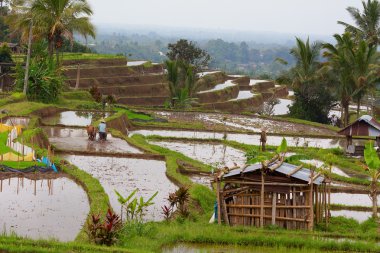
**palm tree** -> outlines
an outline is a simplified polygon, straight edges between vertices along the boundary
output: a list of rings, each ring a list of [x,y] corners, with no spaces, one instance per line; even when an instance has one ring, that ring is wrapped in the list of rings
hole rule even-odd
[[[171,107],[189,108],[191,104],[195,102],[195,98],[193,96],[196,90],[196,79],[195,74],[193,69],[194,67],[181,61],[171,61],[169,60],[165,62],[167,70],[167,80],[169,84],[170,97],[171,101]]]
[[[369,0],[366,2],[362,0],[363,9],[363,13],[360,12],[359,9],[352,7],[348,7],[347,10],[355,22],[356,26],[346,23],[342,21],[338,21],[338,24],[345,26],[346,32],[350,32],[358,41],[362,40],[366,40],[370,46],[376,46],[380,44],[380,3],[376,0]]]
[[[31,10],[34,20],[35,26],[39,28],[39,30],[44,32],[45,37],[49,43],[49,55],[52,56],[55,48],[58,57],[59,50],[63,44],[63,39],[65,38],[72,42],[74,38],[74,33],[77,33],[85,37],[90,36],[95,38],[95,29],[89,18],[94,13],[86,0],[35,0],[31,6]]]
[[[29,32],[30,22],[33,21],[33,35],[34,39],[46,39],[48,42],[48,48],[49,56],[52,57],[55,49],[58,58],[59,48],[61,48],[64,38],[65,38],[72,42],[74,38],[74,33],[77,33],[85,37],[90,36],[95,38],[95,29],[89,18],[93,12],[86,0],[12,0],[11,5],[12,13],[8,16],[7,21],[14,30],[19,32],[22,40],[26,42]]]
[[[367,42],[362,41],[357,45],[349,32],[342,35],[335,34],[334,36],[337,42],[335,46],[329,43],[324,44],[323,46],[326,50],[323,55],[329,60],[326,65],[333,74],[335,81],[337,84],[336,91],[340,99],[341,106],[344,110],[343,121],[346,126],[349,122],[349,105],[354,97],[358,100],[358,107],[362,98],[366,91],[374,85],[377,79],[376,71],[377,53],[375,48],[369,46]]]
[[[317,73],[320,66],[318,59],[320,55],[321,45],[320,43],[316,42],[310,45],[309,38],[305,42],[299,38],[296,38],[296,47],[292,48],[290,52],[296,59],[296,65],[293,69],[293,86],[298,87],[302,86],[302,84],[308,83],[314,81],[317,77]]]
[[[356,92],[355,98],[357,105],[357,118],[359,117],[361,101],[363,97],[367,94],[369,90],[375,89],[375,84],[379,81],[378,72],[379,68],[378,61],[379,57],[376,47],[371,46],[365,41],[360,41],[358,47],[355,52],[353,60],[353,66],[352,70],[353,80],[355,84]]]

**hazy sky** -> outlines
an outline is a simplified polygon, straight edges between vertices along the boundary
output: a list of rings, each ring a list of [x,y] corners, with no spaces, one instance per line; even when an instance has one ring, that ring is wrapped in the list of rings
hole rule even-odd
[[[346,9],[349,6],[361,7],[361,0],[132,0],[88,0],[94,9],[94,14],[93,19],[94,23],[142,25],[150,25],[203,28],[244,30],[253,31],[264,31],[290,33],[317,34],[329,35],[335,33],[343,31],[342,27],[336,24],[338,19],[352,23],[351,19],[348,15]]]

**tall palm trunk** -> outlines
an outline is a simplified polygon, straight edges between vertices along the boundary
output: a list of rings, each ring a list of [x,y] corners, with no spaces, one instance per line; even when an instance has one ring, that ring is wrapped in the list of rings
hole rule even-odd
[[[48,42],[48,54],[51,60],[52,58],[53,60],[54,50],[54,41],[53,39],[49,39]]]
[[[343,101],[342,100],[341,105],[343,109],[343,115],[342,119],[344,126],[347,126],[349,122],[349,102],[347,101]]]
[[[378,210],[377,195],[378,190],[377,183],[376,179],[373,179],[371,183],[371,190],[372,206],[373,204],[372,211],[373,212],[372,214],[373,218],[377,219],[378,215]]]
[[[361,103],[361,99],[359,96],[357,99],[357,118],[359,118],[360,112]]]

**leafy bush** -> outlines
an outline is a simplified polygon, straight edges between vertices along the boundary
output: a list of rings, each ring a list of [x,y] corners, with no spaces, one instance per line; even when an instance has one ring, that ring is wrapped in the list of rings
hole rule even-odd
[[[98,86],[94,85],[96,86],[92,86],[89,91],[95,101],[99,103],[102,101],[102,95],[100,91],[99,90]]]
[[[188,204],[190,197],[189,188],[185,186],[182,186],[175,191],[177,192],[171,193],[169,194],[169,198],[168,199],[172,208],[175,206],[177,207],[182,218],[183,217],[187,217],[189,214],[188,208]]]
[[[35,52],[34,56],[31,60],[29,71],[29,75],[27,92],[27,96],[28,100],[37,101],[45,103],[51,103],[57,101],[63,87],[64,81],[61,68],[58,67],[53,60],[50,60],[45,51],[37,49],[37,52]],[[16,68],[16,88],[19,92],[23,90],[24,84],[25,71],[22,66],[18,65]]]
[[[87,225],[87,232],[89,239],[97,244],[111,246],[117,242],[117,236],[122,227],[120,217],[114,213],[109,209],[108,210],[104,221],[103,223],[99,215],[92,214],[92,219]]]

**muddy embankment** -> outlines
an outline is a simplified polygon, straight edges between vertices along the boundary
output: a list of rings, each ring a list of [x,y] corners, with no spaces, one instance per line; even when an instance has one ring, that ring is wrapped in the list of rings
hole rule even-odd
[[[210,110],[215,110],[233,113],[240,113],[243,111],[251,111],[258,112],[261,108],[264,101],[262,96],[260,95],[256,95],[256,96],[246,99],[237,100],[221,102],[204,104],[202,106],[203,109]]]
[[[117,99],[117,102],[121,104],[126,104],[132,106],[152,106],[156,107],[160,106],[162,107],[169,98],[166,96],[158,97],[154,97],[148,96],[146,97],[122,97]]]
[[[167,84],[163,83],[160,83],[156,84],[143,84],[131,86],[107,86],[99,87],[99,91],[104,95],[114,95],[119,98],[124,97],[144,97],[148,96],[153,97],[168,97],[170,96],[170,92]]]
[[[111,59],[88,59],[68,60],[64,60],[63,63],[64,66],[77,66],[78,64],[83,65],[89,65],[102,67],[103,66],[116,66],[127,65],[127,59],[125,58],[115,58]]]
[[[214,91],[199,93],[197,94],[198,102],[202,104],[209,103],[213,103],[222,102],[233,99],[237,97],[239,93],[239,89],[238,85],[234,85],[236,86],[231,86],[223,89]]]
[[[80,81],[79,88],[90,88],[95,85],[100,87],[105,86],[103,87],[118,86],[132,86],[149,84],[153,84],[166,83],[165,79],[163,75],[139,75],[135,73],[134,74],[127,76],[102,77],[94,78],[81,78]],[[76,87],[76,79],[70,79],[66,82],[72,87]]]
[[[126,115],[127,114],[122,114],[120,115],[116,115],[113,117],[108,118],[106,119],[107,127],[119,131],[124,134],[128,134],[129,129],[130,130],[133,130],[133,126]]]
[[[81,67],[80,70],[80,78],[93,78],[104,77],[125,76],[131,75],[136,72],[134,71],[125,65],[126,66],[118,66],[96,67]],[[68,68],[64,73],[67,78],[70,79],[76,79],[78,70],[77,68]]]
[[[209,90],[213,88],[218,84],[223,83],[227,80],[228,80],[227,76],[222,72],[218,72],[210,74],[209,74],[199,79],[196,83],[197,91],[202,91]]]
[[[248,84],[250,84],[250,77],[246,76],[241,76],[243,77],[232,77],[234,83],[237,83],[239,86],[239,90],[242,91],[250,91],[252,87]]]

